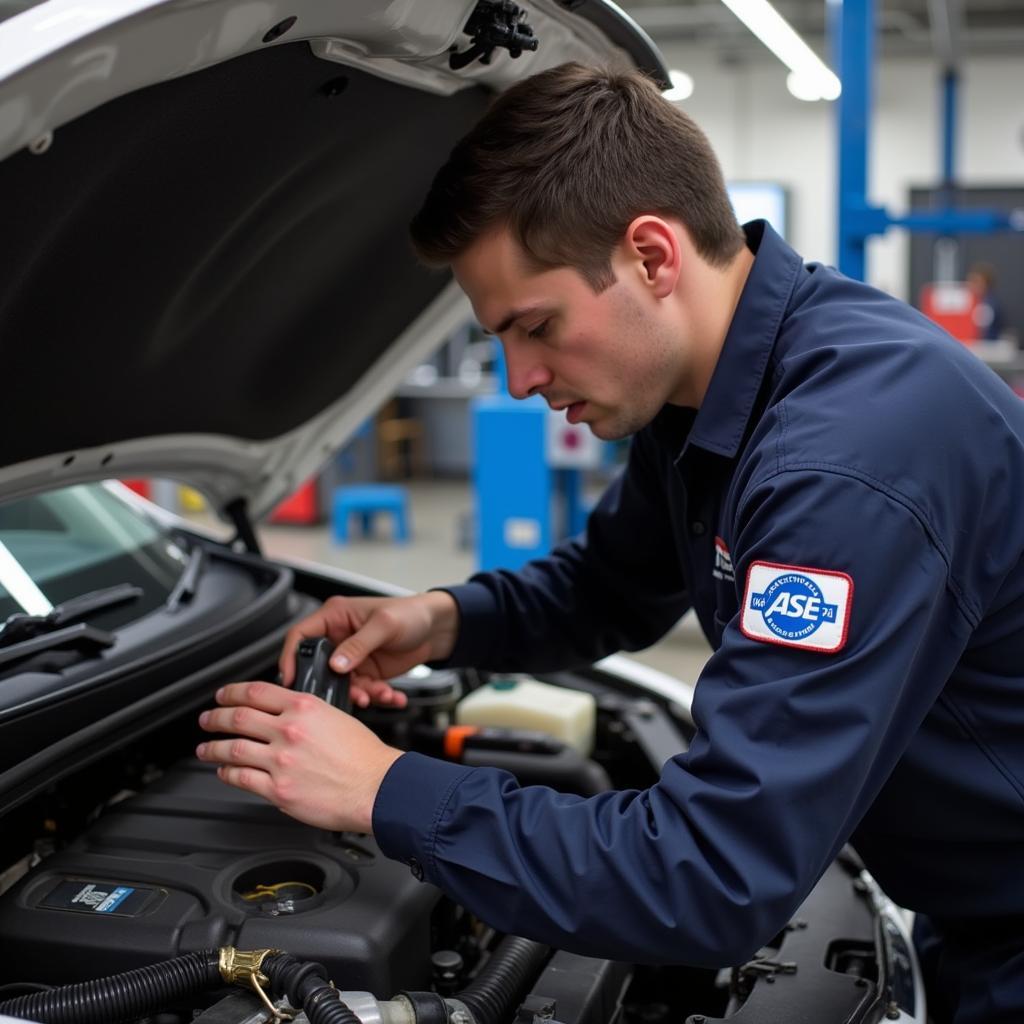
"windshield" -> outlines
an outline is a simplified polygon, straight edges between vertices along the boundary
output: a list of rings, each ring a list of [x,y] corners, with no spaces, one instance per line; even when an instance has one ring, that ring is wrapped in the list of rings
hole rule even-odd
[[[0,505],[0,623],[16,612],[44,616],[55,606],[86,593],[126,583],[142,587],[143,595],[137,601],[98,612],[88,620],[101,628],[112,629],[141,617],[164,603],[185,567],[187,556],[160,526],[103,484],[80,485]]]

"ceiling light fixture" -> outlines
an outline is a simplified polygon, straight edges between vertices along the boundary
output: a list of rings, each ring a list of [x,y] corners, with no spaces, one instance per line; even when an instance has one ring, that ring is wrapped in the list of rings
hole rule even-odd
[[[671,87],[662,93],[665,98],[673,102],[680,102],[690,97],[694,90],[694,81],[690,75],[678,69],[671,69],[669,73]]]
[[[787,80],[787,87],[794,96],[803,100],[836,100],[840,95],[841,85],[837,77],[810,48],[767,0],[722,0],[725,5],[792,71]]]

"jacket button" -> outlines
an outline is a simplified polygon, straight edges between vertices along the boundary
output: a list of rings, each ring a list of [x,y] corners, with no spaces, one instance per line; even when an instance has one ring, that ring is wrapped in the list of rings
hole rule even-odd
[[[416,858],[411,858],[409,862],[409,867],[412,874],[418,881],[422,881],[424,876],[422,865]]]
[[[697,520],[690,522],[690,532],[696,536],[701,536],[705,534],[706,528],[705,524],[702,521]]]

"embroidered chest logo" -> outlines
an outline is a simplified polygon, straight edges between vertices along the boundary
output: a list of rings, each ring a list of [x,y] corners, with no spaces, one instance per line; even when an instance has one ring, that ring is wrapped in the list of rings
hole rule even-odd
[[[711,573],[715,579],[733,582],[735,578],[732,557],[722,537],[716,536],[714,540],[714,565]]]
[[[846,644],[854,581],[845,573],[754,561],[748,573],[740,629],[751,639],[834,654]]]

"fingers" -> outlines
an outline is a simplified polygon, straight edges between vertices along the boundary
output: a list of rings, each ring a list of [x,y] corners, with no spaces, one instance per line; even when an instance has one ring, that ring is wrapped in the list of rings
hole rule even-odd
[[[372,704],[400,708],[407,706],[407,698],[406,694],[392,687],[385,681],[365,676],[353,674],[350,686],[350,696],[354,707],[367,708]]]
[[[268,773],[274,766],[272,762],[273,754],[271,748],[266,744],[236,737],[232,739],[225,739],[206,742],[199,744],[196,749],[196,755],[200,760],[225,765],[256,768]]]
[[[335,597],[327,600],[321,608],[292,627],[286,634],[278,664],[283,685],[289,687],[294,684],[296,649],[303,639],[326,636],[336,640],[347,633],[351,634],[338,645],[331,659],[331,666],[338,672],[348,671],[360,664],[365,657],[388,639],[392,639],[398,627],[387,615],[382,631],[380,622],[371,630],[369,636],[363,634],[375,617],[371,608],[382,599]],[[361,623],[363,616],[370,616],[365,624]]]
[[[199,717],[200,727],[205,731],[213,733],[235,734],[262,741],[268,741],[273,738],[277,716],[243,705],[228,707],[221,707],[203,712]]]
[[[207,732],[237,734],[268,742],[276,735],[276,717],[288,710],[315,699],[270,683],[256,681],[230,684],[221,688],[216,696],[219,707],[202,713],[199,718],[200,726]],[[365,708],[374,705],[401,708],[407,705],[406,695],[378,677],[353,673],[350,682],[350,696],[354,707]]]
[[[281,716],[287,711],[306,712],[323,706],[319,699],[306,694],[300,694],[266,682],[244,682],[226,685],[217,691],[216,697],[219,707],[202,712],[199,717],[200,727],[206,732],[234,734],[270,743],[281,731]]]
[[[286,687],[290,687],[294,683],[296,650],[301,640],[328,635],[329,631],[326,610],[329,605],[325,604],[317,611],[291,628],[286,635],[278,662],[282,683]]]
[[[223,781],[239,789],[253,793],[276,805],[276,789],[270,775],[265,772],[251,768],[221,764],[217,770],[217,775]]]
[[[369,655],[396,638],[400,628],[399,624],[391,614],[385,610],[378,610],[370,615],[364,625],[345,640],[337,647],[330,661],[331,667],[340,672],[351,671],[359,666]]]
[[[271,749],[267,744],[237,738],[202,743],[195,749],[198,760],[218,764],[217,773],[221,780],[239,789],[254,793],[275,804],[279,795],[271,771],[277,764]]]
[[[203,742],[195,748],[198,760],[218,765],[217,772],[220,779],[236,787],[259,795],[277,806],[281,806],[285,796],[285,787],[278,776],[289,771],[294,764],[295,754],[279,743],[267,743],[239,737]],[[235,708],[205,713],[200,719],[202,727],[210,731],[222,731],[214,725],[214,716],[247,709]],[[275,719],[265,716],[270,722]]]
[[[216,694],[217,703],[223,707],[242,706],[249,707],[271,714],[279,714],[294,704],[296,700],[301,700],[305,695],[296,694],[282,687],[272,683],[259,681],[251,681],[229,684],[219,689]]]

